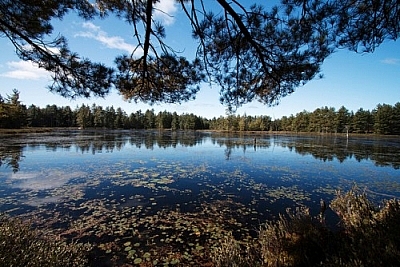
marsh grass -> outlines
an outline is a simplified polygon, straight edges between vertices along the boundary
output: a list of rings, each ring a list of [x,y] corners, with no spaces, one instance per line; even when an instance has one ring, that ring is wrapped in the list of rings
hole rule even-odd
[[[368,199],[365,193],[360,193],[355,190],[352,190],[344,194],[339,193],[336,198],[332,201],[331,208],[340,216],[343,230],[340,234],[340,243],[341,253],[335,257],[332,257],[332,262],[337,264],[340,260],[347,263],[340,266],[399,266],[400,262],[400,200],[392,199],[384,202],[381,207],[374,206]]]
[[[32,229],[30,225],[17,218],[11,218],[5,215],[0,215],[0,266],[27,267],[81,267],[88,265],[87,253],[90,249],[89,245],[85,245],[74,243],[67,243],[61,240],[44,236],[44,232]]]
[[[221,246],[212,255],[214,264],[219,267],[227,266],[349,266],[399,266],[400,262],[400,201],[395,199],[385,201],[381,207],[377,207],[370,202],[365,194],[354,188],[345,194],[339,192],[329,206],[340,218],[339,230],[334,231],[328,228],[320,217],[311,216],[308,208],[302,207],[293,211],[287,210],[287,214],[281,215],[277,221],[265,223],[260,229],[258,238],[251,244],[240,245],[240,242],[228,237],[221,242]],[[243,265],[244,257],[248,261]],[[220,258],[225,254],[225,259]]]

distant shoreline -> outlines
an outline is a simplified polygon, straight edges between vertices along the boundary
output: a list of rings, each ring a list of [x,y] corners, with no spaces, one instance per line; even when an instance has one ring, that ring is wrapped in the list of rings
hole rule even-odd
[[[257,135],[283,135],[304,136],[330,136],[334,137],[335,136],[346,137],[346,133],[328,133],[306,132],[302,132],[280,131],[237,131],[217,130],[197,130],[195,131],[204,132],[209,132],[224,133],[228,134],[230,133],[248,135],[256,136]],[[365,134],[367,133],[349,133],[349,138],[354,137],[361,137],[384,138],[399,138],[400,136],[398,135],[386,135],[371,133]]]
[[[0,135],[24,134],[31,133],[46,133],[66,131],[97,131],[101,132],[108,131],[123,131],[127,132],[134,131],[173,131],[170,129],[115,129],[95,128],[91,128],[81,129],[78,127],[70,127],[66,128],[62,127],[28,127],[30,128],[8,129],[4,128],[0,128]],[[268,135],[285,135],[308,136],[331,136],[346,137],[346,133],[327,133],[305,132],[278,131],[238,131],[216,130],[204,130],[192,130],[199,132],[207,132],[227,134],[240,134],[253,136]],[[360,133],[349,133],[349,138],[354,137],[387,138],[399,138],[399,135],[386,135],[370,133],[366,134]],[[185,130],[183,130],[177,130],[181,132]]]

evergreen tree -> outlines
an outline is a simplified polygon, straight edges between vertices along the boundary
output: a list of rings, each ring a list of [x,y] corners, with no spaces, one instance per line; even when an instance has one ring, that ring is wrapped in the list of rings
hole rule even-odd
[[[144,115],[144,128],[147,129],[152,129],[156,128],[155,125],[155,116],[153,108],[152,110],[146,110],[145,114]]]
[[[135,129],[144,129],[144,115],[141,110],[138,110],[135,114],[135,120],[136,124],[135,125]]]
[[[247,131],[248,128],[247,123],[246,117],[247,117],[245,113],[243,116],[238,116],[238,123],[239,131],[244,132],[242,131]]]
[[[310,118],[309,112],[305,111],[305,110],[301,112],[296,114],[293,124],[294,124],[294,128],[293,130],[297,132],[307,132],[309,128]]]
[[[4,99],[0,95],[0,128],[19,128],[26,125],[26,106],[22,105],[19,99],[19,90],[14,89],[12,95]]]
[[[114,123],[114,128],[115,128],[119,129],[124,128],[124,119],[126,116],[125,111],[124,113],[120,107],[118,107],[116,111],[116,113]]]
[[[75,124],[75,119],[74,114],[70,107],[68,106],[64,106],[66,107],[62,107],[60,111],[61,111],[62,120],[61,118],[62,124],[59,126],[68,127],[73,127]]]
[[[76,114],[76,118],[77,124],[80,128],[84,129],[93,126],[89,123],[91,123],[90,118],[91,120],[91,111],[89,107],[83,104],[82,104],[80,108],[78,110]]]
[[[374,128],[376,133],[381,134],[392,134],[393,132],[394,120],[394,111],[393,107],[387,104],[379,104],[374,111],[374,116],[373,114],[374,122]]]
[[[372,131],[373,123],[373,117],[370,111],[361,108],[354,114],[352,124],[352,131],[356,133],[368,133]]]
[[[334,128],[336,129],[336,132],[341,133],[345,132],[349,126],[350,122],[350,113],[347,108],[346,109],[343,105],[342,107],[340,107],[336,114],[335,120],[334,124],[335,124]]]
[[[52,73],[52,82],[49,86],[50,90],[64,96],[74,98],[78,96],[105,96],[114,87],[127,99],[135,101],[176,103],[193,99],[199,89],[199,84],[204,81],[216,83],[221,88],[219,101],[231,108],[256,100],[266,104],[272,104],[295,91],[297,87],[306,83],[319,74],[321,65],[327,57],[339,48],[346,48],[359,52],[371,52],[386,39],[397,40],[399,33],[398,0],[349,0],[331,1],[309,0],[300,1],[286,0],[268,10],[265,5],[239,1],[216,0],[214,4],[203,0],[195,1],[178,0],[174,2],[186,16],[192,29],[192,35],[198,46],[192,60],[185,59],[170,45],[166,43],[167,29],[154,19],[154,13],[159,12],[158,1],[74,0],[53,0],[41,1],[19,0],[2,0],[0,4],[0,36],[9,40],[22,60],[30,61]],[[116,69],[83,57],[68,47],[68,40],[61,34],[54,34],[57,21],[62,19],[69,13],[76,13],[82,20],[116,17],[131,27],[137,43],[131,54],[139,50],[144,52],[139,56],[117,55],[115,59]],[[324,131],[330,131],[324,125]]]
[[[178,115],[175,111],[172,115],[171,128],[174,132],[175,131],[180,129],[179,124],[180,126],[180,120]]]
[[[105,112],[101,106],[96,106],[93,108],[92,106],[93,117],[93,121],[95,129],[96,128],[101,128],[105,127]]]
[[[106,107],[105,112],[105,117],[104,124],[106,128],[110,129],[114,129],[115,127],[115,120],[116,114],[115,110],[113,106],[109,107]]]
[[[400,135],[400,102],[398,102],[394,105],[393,110],[393,120],[392,133],[398,135]]]
[[[41,123],[42,118],[41,109],[32,104],[32,105],[28,107],[27,112],[27,126],[30,127],[41,127],[42,125],[42,121]]]

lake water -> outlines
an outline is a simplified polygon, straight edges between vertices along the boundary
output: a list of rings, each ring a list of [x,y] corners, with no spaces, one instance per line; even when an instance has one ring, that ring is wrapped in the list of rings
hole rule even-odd
[[[255,135],[221,134],[208,132],[108,131],[65,131],[56,133],[9,136],[0,138],[0,211],[32,220],[38,227],[50,227],[55,235],[94,244],[99,253],[99,261],[109,262],[112,254],[120,261],[148,260],[167,261],[177,260],[191,264],[198,262],[204,248],[209,248],[228,231],[232,231],[236,238],[245,240],[254,237],[260,224],[285,212],[286,208],[294,208],[303,205],[310,207],[312,214],[318,215],[320,198],[328,203],[335,195],[336,190],[348,190],[356,185],[378,204],[383,199],[400,197],[400,142],[399,138],[373,139],[360,137],[289,135]],[[333,218],[333,211],[327,215]],[[158,255],[167,253],[168,257]]]

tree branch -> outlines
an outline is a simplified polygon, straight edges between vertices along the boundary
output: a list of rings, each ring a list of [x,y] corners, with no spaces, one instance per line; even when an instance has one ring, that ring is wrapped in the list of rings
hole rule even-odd
[[[147,58],[150,46],[150,37],[152,29],[151,28],[152,18],[153,0],[149,0],[147,1],[146,12],[146,22],[145,37],[143,49],[144,50],[143,59],[144,57],[143,67],[144,75],[146,75],[147,69]]]
[[[249,43],[250,43],[255,50],[259,57],[262,65],[266,72],[270,74],[269,68],[272,67],[268,65],[264,55],[261,50],[259,44],[255,41],[239,16],[228,3],[224,0],[217,0],[218,3],[230,14],[237,24],[240,30]]]
[[[18,36],[33,48],[34,48],[49,59],[50,60],[57,62],[55,63],[57,64],[63,68],[68,70],[73,73],[73,69],[68,66],[64,64],[56,57],[55,57],[53,53],[48,52],[48,50],[43,48],[39,45],[33,41],[27,36],[23,34],[22,33],[22,32],[16,29],[5,21],[1,19],[0,20],[0,24],[7,28],[9,31]],[[16,43],[9,37],[11,36],[7,36],[12,42],[17,50],[19,50],[22,54],[21,48],[16,46]],[[44,47],[46,47],[44,43],[43,42]]]

